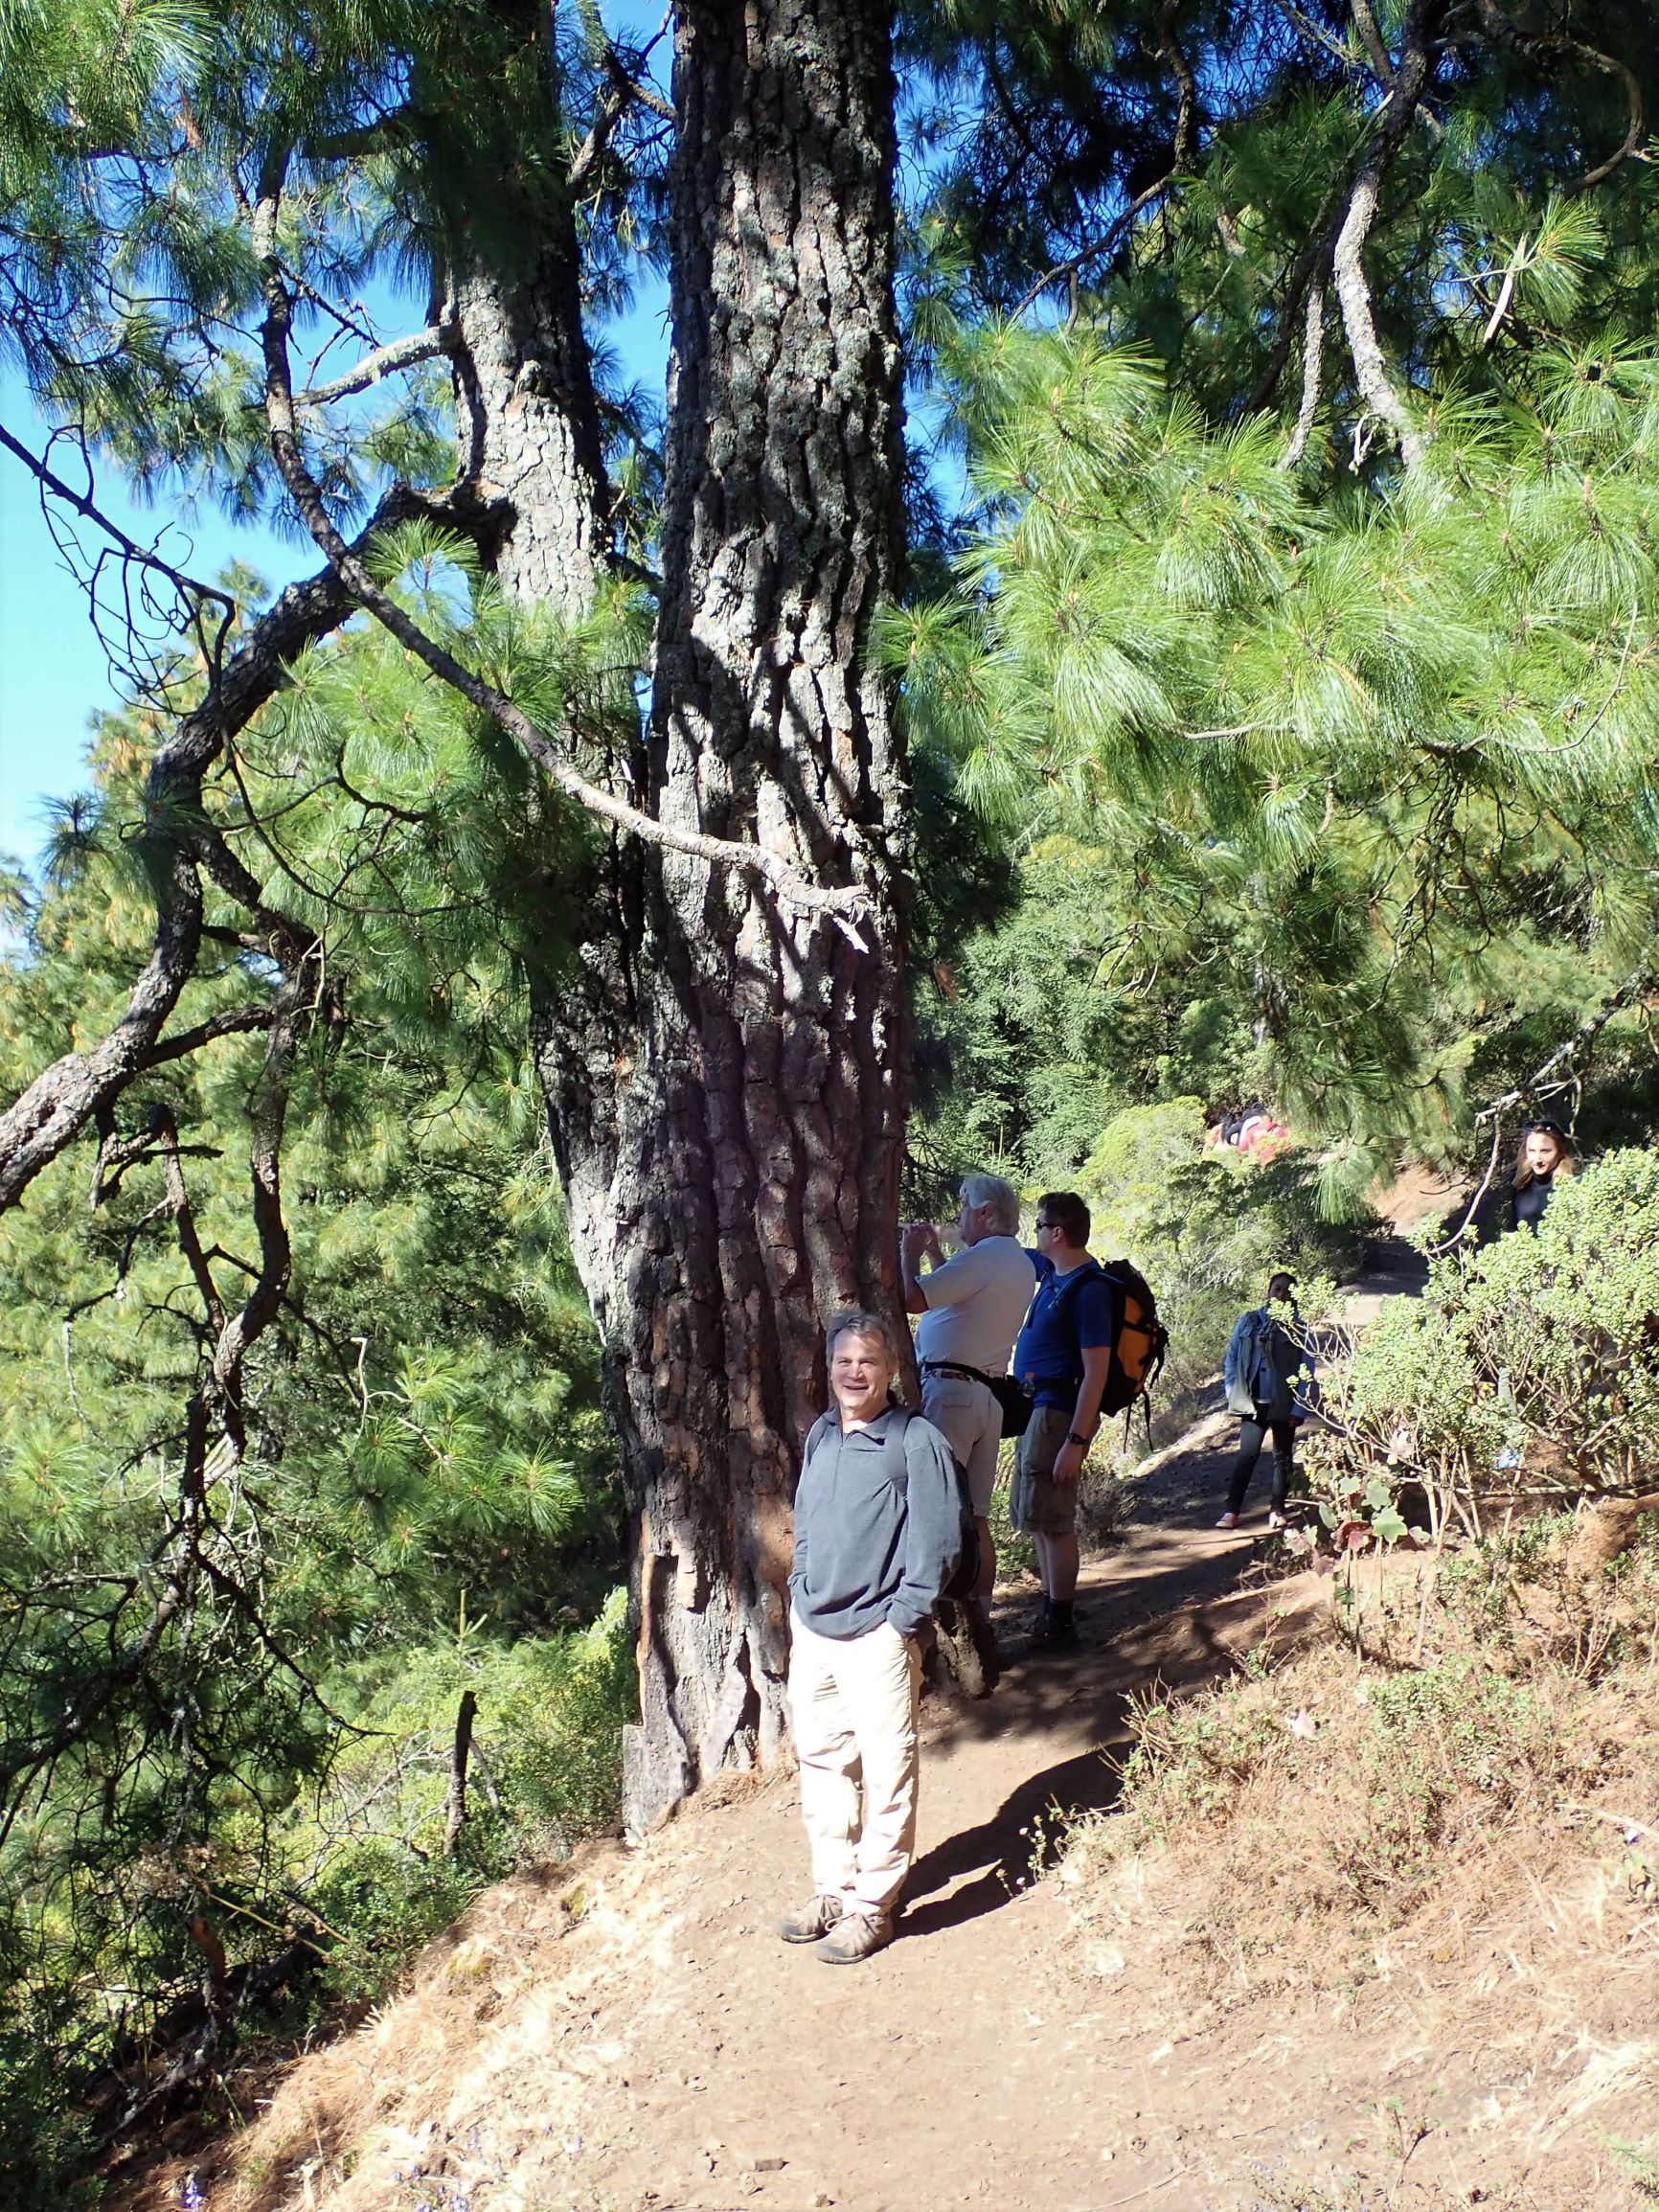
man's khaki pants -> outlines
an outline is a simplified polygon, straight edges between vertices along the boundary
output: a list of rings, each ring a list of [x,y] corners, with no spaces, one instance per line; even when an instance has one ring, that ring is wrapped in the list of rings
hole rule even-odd
[[[921,1665],[919,1648],[885,1623],[858,1638],[831,1639],[818,1635],[793,1616],[788,1699],[799,1765],[803,1813],[810,1846],[815,1892],[842,1899],[847,1912],[887,1913],[897,1898],[914,1854],[918,1787],[917,1716]]]

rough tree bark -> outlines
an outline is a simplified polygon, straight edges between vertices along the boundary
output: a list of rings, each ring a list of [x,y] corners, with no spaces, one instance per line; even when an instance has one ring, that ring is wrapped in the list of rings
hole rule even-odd
[[[586,611],[605,554],[609,499],[589,356],[582,332],[575,222],[566,209],[556,236],[522,268],[477,264],[457,283],[454,308],[460,334],[453,362],[464,474],[487,497],[505,501],[513,520],[496,558],[496,572],[508,592],[574,619]]]
[[[783,912],[761,885],[657,850],[609,854],[599,871],[580,974],[536,1007],[535,1044],[580,1267],[602,1332],[629,1482],[642,1718],[625,1745],[625,1816],[643,1829],[714,1770],[769,1758],[783,1738],[791,1491],[799,1438],[822,1400],[824,1318],[853,1301],[897,1311],[895,1219],[906,1059],[899,970],[902,768],[884,683],[868,669],[871,616],[893,581],[898,540],[899,355],[893,294],[891,11],[878,0],[685,0],[676,24],[671,260],[673,339],[660,626],[649,741],[628,772],[663,821],[760,842],[821,881],[861,885],[872,904],[856,934]]]

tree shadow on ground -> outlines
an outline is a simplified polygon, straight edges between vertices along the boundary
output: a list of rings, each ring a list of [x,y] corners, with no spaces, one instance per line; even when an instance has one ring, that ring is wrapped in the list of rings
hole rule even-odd
[[[1069,1826],[1080,1814],[1106,1810],[1116,1802],[1121,1783],[1119,1761],[1130,1739],[1124,1720],[1127,1700],[1120,1695],[1111,1700],[1119,1710],[1112,1742],[1066,1760],[1029,1779],[1013,1791],[989,1820],[938,1845],[915,1864],[904,1887],[905,1906],[898,1932],[904,1938],[937,1934],[996,1909],[1025,1889],[1058,1859]],[[976,1877],[944,1896],[935,1896],[966,1874]]]
[[[901,1937],[935,1935],[997,1909],[1027,1889],[1062,1856],[1069,1828],[1081,1816],[1109,1811],[1119,1801],[1122,1765],[1134,1741],[1130,1701],[1147,1693],[1182,1695],[1217,1681],[1239,1666],[1242,1630],[1278,1615],[1276,1587],[1238,1589],[1238,1555],[1188,1562],[1112,1594],[1092,1608],[1102,1641],[1055,1664],[1034,1659],[1018,1666],[989,1705],[973,1709],[971,1724],[1023,1732],[1087,1733],[1087,1745],[1021,1782],[988,1819],[936,1846],[916,1862],[905,1884]],[[1284,1653],[1320,1630],[1321,1608],[1306,1598],[1290,1613],[1274,1618],[1278,1648]]]

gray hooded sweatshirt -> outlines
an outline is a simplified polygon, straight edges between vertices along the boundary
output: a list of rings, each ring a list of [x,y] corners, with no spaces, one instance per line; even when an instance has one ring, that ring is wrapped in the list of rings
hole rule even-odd
[[[837,1408],[819,1418],[808,1434],[795,1501],[795,1544],[790,1587],[794,1609],[806,1626],[826,1638],[848,1639],[868,1633],[886,1621],[902,1635],[913,1635],[927,1621],[957,1559],[962,1535],[957,1482],[948,1445],[931,1423],[892,1405],[866,1426],[843,1434]]]

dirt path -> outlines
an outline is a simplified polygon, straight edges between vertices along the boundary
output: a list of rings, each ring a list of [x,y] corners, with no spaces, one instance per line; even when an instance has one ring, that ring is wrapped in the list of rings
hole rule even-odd
[[[1011,1668],[994,1699],[975,1707],[933,1707],[924,1755],[920,1854],[896,1944],[861,1968],[837,1971],[774,1939],[772,1918],[806,1890],[807,1855],[791,1779],[731,1789],[630,1852],[607,1845],[585,1863],[493,1891],[424,1963],[413,1988],[375,2022],[295,2070],[259,2129],[196,2172],[211,2207],[449,2207],[451,2212],[651,2212],[744,2204],[895,2212],[986,2201],[1008,2211],[1201,2202],[1184,2184],[1252,2135],[1249,2123],[1211,2112],[1204,2065],[1184,2052],[1173,2091],[1170,2061],[1185,2031],[1079,1964],[1061,1884],[1033,1879],[1064,1817],[1111,1802],[1128,1697],[1158,1681],[1187,1684],[1222,1673],[1273,1625],[1280,1643],[1307,1629],[1324,1605],[1313,1578],[1240,1589],[1265,1496],[1238,1539],[1213,1531],[1227,1441],[1211,1423],[1148,1475],[1126,1543],[1085,1567],[1076,1654],[1021,1658],[1031,1599],[1005,1592],[995,1610]]]
[[[1127,1540],[1085,1567],[1075,1654],[1026,1655],[1035,1585],[1005,1588],[994,1610],[1010,1671],[990,1701],[925,1706],[920,1849],[897,1942],[863,1967],[836,1971],[774,1938],[773,1918],[806,1893],[807,1853],[792,1777],[732,1781],[636,1849],[610,1843],[491,1891],[422,1961],[408,1992],[356,2032],[292,2067],[250,2127],[117,2193],[121,2212],[199,2203],[208,2212],[925,2212],[984,2203],[1003,2212],[1437,2212],[1466,2202],[1511,2212],[1571,2212],[1630,2201],[1604,2190],[1605,2130],[1586,2137],[1580,2105],[1636,2117],[1658,2044],[1638,2034],[1640,1960],[1621,1960],[1601,2010],[1579,1993],[1521,2015],[1505,2009],[1510,1973],[1567,1992],[1578,1925],[1563,1908],[1534,1946],[1495,1908],[1473,1927],[1387,1938],[1353,1986],[1278,2001],[1172,1973],[1161,1949],[1183,1941],[1179,1892],[1125,1923],[1080,1922],[1065,1868],[1043,1880],[1065,1822],[1113,1802],[1133,1697],[1223,1678],[1248,1654],[1324,1634],[1331,1586],[1314,1576],[1263,1580],[1265,1469],[1236,1537],[1214,1530],[1236,1425],[1214,1409],[1143,1466]],[[1525,2179],[1534,2152],[1571,2129],[1577,2148],[1541,2196]],[[1390,1252],[1367,1298],[1418,1288]]]
[[[491,1891],[423,1960],[408,1992],[356,2032],[292,2067],[252,2126],[117,2193],[120,2212],[198,2203],[208,2212],[928,2212],[980,2203],[1008,2212],[1428,2212],[1479,2203],[1496,2212],[1628,2212],[1608,2132],[1639,2135],[1659,2060],[1651,2029],[1652,1961],[1597,1951],[1599,1900],[1559,1894],[1529,1921],[1523,1868],[1493,1851],[1491,1905],[1379,1939],[1352,1981],[1280,1996],[1170,1971],[1182,1943],[1181,1896],[1160,1894],[1124,1925],[1080,1923],[1065,1879],[1035,1879],[1065,1818],[1111,1803],[1133,1695],[1221,1677],[1268,1638],[1276,1651],[1324,1632],[1331,1585],[1311,1575],[1263,1584],[1257,1571],[1266,1471],[1238,1537],[1214,1531],[1234,1425],[1212,1416],[1147,1465],[1127,1541],[1085,1568],[1079,1651],[1062,1658],[1021,1655],[1034,1600],[1016,1587],[996,1606],[1009,1676],[987,1704],[931,1707],[923,1763],[920,1848],[897,1942],[862,1967],[838,1971],[775,1940],[772,1919],[806,1892],[807,1853],[791,1777],[731,1784],[634,1850],[611,1843]]]

